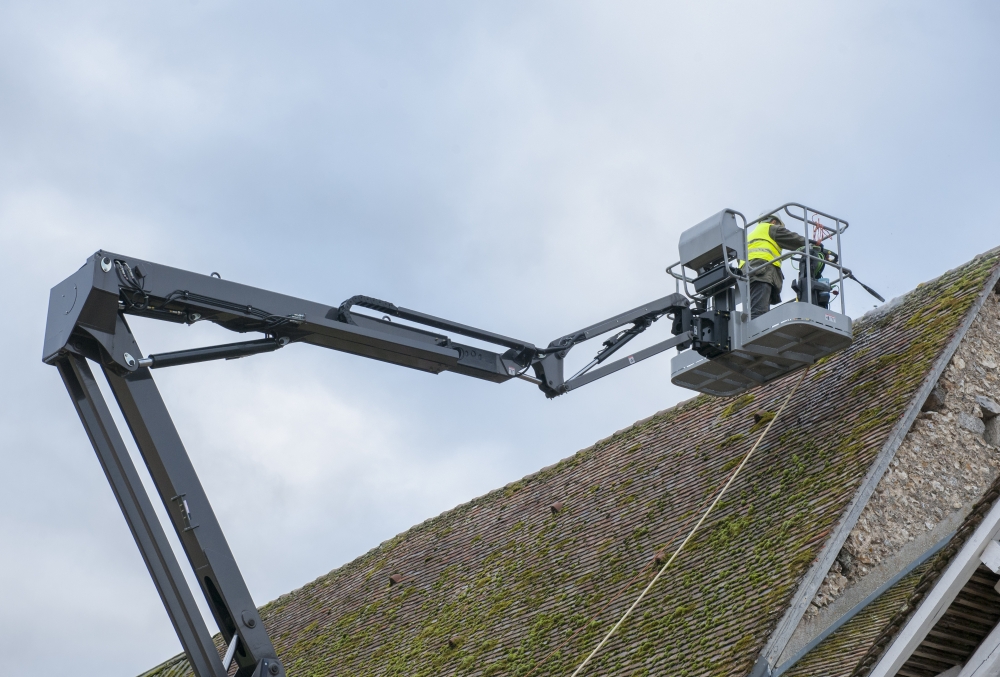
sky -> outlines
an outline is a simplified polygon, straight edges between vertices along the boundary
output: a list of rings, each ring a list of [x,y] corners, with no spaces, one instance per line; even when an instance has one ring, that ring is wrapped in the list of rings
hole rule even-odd
[[[1000,171],[999,5],[994,2],[859,1],[551,2],[299,2],[189,0],[161,3],[0,0],[0,239],[5,312],[0,337],[0,457],[6,510],[0,524],[0,655],[21,674],[56,676],[83,661],[100,661],[100,674],[135,676],[181,649],[57,372],[40,361],[48,292],[100,248],[334,305],[359,293],[540,344],[674,290],[663,268],[676,260],[682,230],[728,206],[752,218],[785,202],[798,201],[848,220],[843,260],[865,282],[890,299],[1000,243],[995,197]],[[154,375],[258,605],[340,566],[411,526],[556,461],[693,394],[670,385],[668,354],[551,401],[526,382],[495,384],[451,374],[435,376],[309,346],[295,345],[267,356],[159,370]],[[131,324],[145,353],[227,342],[234,336],[213,326],[165,326],[138,320]],[[876,303],[855,285],[847,286],[847,310],[856,318]]]

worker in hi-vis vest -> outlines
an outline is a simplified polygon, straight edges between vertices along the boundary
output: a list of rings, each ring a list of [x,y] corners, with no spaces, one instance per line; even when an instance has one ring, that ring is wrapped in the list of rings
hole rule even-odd
[[[783,285],[783,276],[780,261],[775,260],[781,255],[781,250],[795,250],[805,247],[806,241],[803,236],[789,231],[777,216],[770,216],[751,227],[747,235],[751,305],[751,315],[755,318],[769,311],[771,305],[781,303],[780,293]]]

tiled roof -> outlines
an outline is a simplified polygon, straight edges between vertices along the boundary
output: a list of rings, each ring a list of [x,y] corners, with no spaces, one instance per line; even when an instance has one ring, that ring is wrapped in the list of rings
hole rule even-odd
[[[799,377],[794,375],[731,400],[700,396],[638,423],[550,467],[418,525],[350,563],[263,607],[261,614],[290,675],[327,676],[527,675],[549,651],[584,626],[584,630],[533,674],[567,676],[651,578],[650,569],[594,620],[593,616],[666,545],[683,536],[684,525],[736,465]],[[917,289],[884,312],[859,319],[853,346],[813,367],[799,391],[703,529],[624,626],[587,668],[585,675],[746,675],[792,596],[931,367],[969,311],[1000,258],[996,250]],[[175,659],[146,674],[158,677],[182,675],[183,660]]]
[[[828,677],[850,677],[860,659],[864,657],[875,640],[908,599],[925,572],[931,569],[934,561],[927,561],[904,577],[818,645],[784,673],[784,677],[814,677],[819,674]]]
[[[147,672],[139,676],[141,677],[189,677],[192,673],[184,654],[180,654]]]

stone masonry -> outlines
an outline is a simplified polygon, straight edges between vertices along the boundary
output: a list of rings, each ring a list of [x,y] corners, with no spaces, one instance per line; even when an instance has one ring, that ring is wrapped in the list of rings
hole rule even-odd
[[[1000,292],[999,288],[989,296],[903,442],[810,606],[806,618],[812,618],[880,564],[899,552],[906,544],[948,519],[961,518],[1000,473],[1000,327]]]

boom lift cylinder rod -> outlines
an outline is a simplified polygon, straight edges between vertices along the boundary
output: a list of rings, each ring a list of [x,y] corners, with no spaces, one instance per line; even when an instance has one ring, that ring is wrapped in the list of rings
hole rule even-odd
[[[279,339],[271,338],[206,347],[165,353],[153,354],[138,360],[138,366],[153,369],[190,364],[221,359],[229,360],[262,353],[271,352],[287,345],[288,339],[283,337]]]

